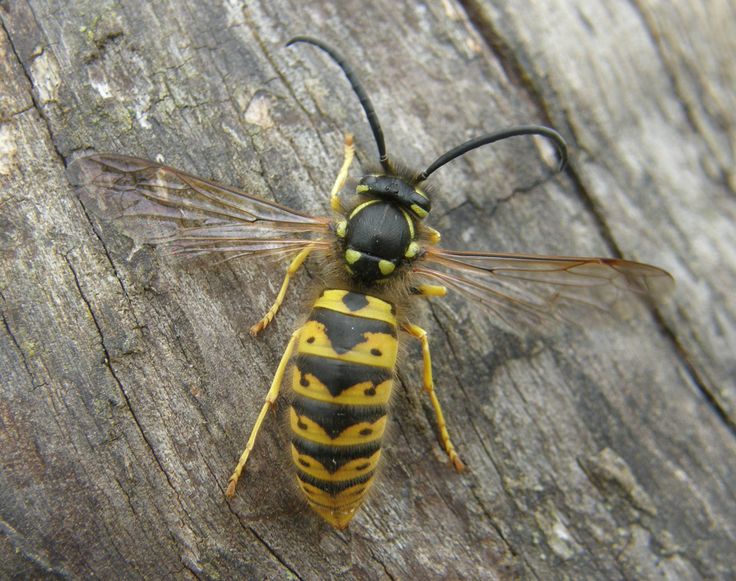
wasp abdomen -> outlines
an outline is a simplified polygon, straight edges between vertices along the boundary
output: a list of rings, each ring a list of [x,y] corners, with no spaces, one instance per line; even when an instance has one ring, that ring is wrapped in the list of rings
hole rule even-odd
[[[293,401],[290,410],[290,425],[292,433],[292,456],[297,472],[297,480],[311,507],[336,528],[345,528],[361,504],[372,483],[381,451],[381,443],[386,424],[398,347],[396,319],[391,304],[371,296],[342,290],[326,290],[316,302],[308,320],[301,329],[292,372]]]

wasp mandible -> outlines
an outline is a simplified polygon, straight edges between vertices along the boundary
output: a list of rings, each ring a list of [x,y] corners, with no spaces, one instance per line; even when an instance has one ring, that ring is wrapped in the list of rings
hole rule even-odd
[[[297,482],[311,508],[336,528],[345,528],[361,505],[374,481],[388,415],[401,333],[419,340],[423,356],[423,384],[435,413],[441,443],[456,471],[464,467],[450,438],[434,385],[427,333],[409,319],[412,298],[444,297],[449,287],[488,309],[502,321],[534,323],[551,318],[565,318],[566,310],[582,305],[605,309],[630,295],[658,295],[672,285],[671,275],[656,267],[620,259],[565,257],[450,250],[439,247],[440,233],[423,223],[431,211],[431,200],[421,185],[440,167],[474,149],[513,136],[539,135],[555,143],[563,166],[568,156],[565,141],[555,130],[537,125],[521,126],[472,139],[444,153],[420,173],[399,168],[387,154],[382,129],[371,101],[349,65],[333,48],[312,37],[296,37],[287,44],[304,43],[319,47],[343,70],[366,115],[378,150],[380,171],[363,175],[351,197],[343,192],[355,152],[351,136],[345,138],[344,159],[330,194],[330,205],[336,217],[315,217],[151,161],[115,154],[97,154],[75,160],[67,170],[85,205],[103,218],[124,221],[139,240],[166,248],[170,253],[186,256],[221,255],[230,258],[274,256],[292,259],[272,307],[251,329],[253,336],[265,329],[275,317],[285,297],[290,281],[310,255],[322,258],[331,281],[314,304],[306,322],[292,334],[244,450],[229,481],[226,494],[232,497],[268,411],[279,397],[283,380],[290,379],[290,446]]]

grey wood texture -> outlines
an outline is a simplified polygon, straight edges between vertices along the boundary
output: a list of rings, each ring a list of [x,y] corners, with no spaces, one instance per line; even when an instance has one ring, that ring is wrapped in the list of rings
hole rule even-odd
[[[564,1],[468,2],[168,2],[102,1],[48,2],[0,1],[0,464],[0,578],[80,578],[727,579],[736,571],[736,336],[735,65],[736,15],[732,3]],[[530,335],[500,331],[490,315],[455,295],[420,309],[417,321],[430,332],[436,382],[455,444],[470,469],[459,475],[448,469],[421,386],[419,346],[407,342],[380,481],[366,505],[345,533],[331,530],[306,509],[293,486],[280,412],[267,422],[235,499],[226,501],[223,489],[260,407],[290,331],[299,324],[321,278],[314,264],[296,279],[276,323],[256,340],[246,332],[274,298],[284,265],[243,261],[216,265],[172,264],[86,213],[63,176],[72,157],[94,150],[164,158],[168,164],[310,212],[324,214],[345,131],[355,132],[362,164],[368,168],[376,157],[367,124],[341,72],[313,47],[283,48],[288,37],[307,32],[336,46],[349,58],[373,98],[393,154],[418,167],[470,136],[520,123],[547,123],[565,134],[573,154],[568,172],[550,178],[548,147],[525,138],[476,151],[436,173],[432,225],[441,230],[447,247],[584,255],[622,256],[659,265],[673,273],[678,286],[668,301],[623,321]]]

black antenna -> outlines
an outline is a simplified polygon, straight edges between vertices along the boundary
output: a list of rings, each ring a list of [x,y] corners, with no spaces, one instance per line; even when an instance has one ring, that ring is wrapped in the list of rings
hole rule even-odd
[[[560,158],[559,172],[565,167],[568,159],[566,142],[558,132],[548,127],[533,125],[519,126],[474,138],[448,151],[437,159],[415,179],[414,183],[420,183],[426,180],[430,174],[449,162],[478,147],[508,138],[523,135],[541,135],[555,142]]]
[[[372,104],[367,94],[355,75],[352,69],[347,63],[343,57],[332,48],[319,40],[308,36],[297,36],[288,41],[287,47],[300,42],[310,44],[316,46],[325,52],[340,66],[351,85],[353,90],[357,96],[364,111],[373,133],[378,150],[380,163],[386,172],[390,172],[390,167],[386,150],[383,132]]]

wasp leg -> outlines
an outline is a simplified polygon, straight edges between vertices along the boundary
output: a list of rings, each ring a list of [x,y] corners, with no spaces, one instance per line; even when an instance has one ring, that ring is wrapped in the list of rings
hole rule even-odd
[[[425,226],[428,236],[429,240],[432,245],[435,245],[439,243],[441,239],[441,233],[433,228]]]
[[[430,351],[426,331],[420,327],[408,323],[403,326],[408,333],[420,341],[422,349],[424,369],[423,376],[424,388],[430,398],[434,410],[442,444],[447,454],[455,469],[459,472],[464,469],[464,465],[458,456],[450,439],[440,404],[434,389]]]
[[[279,292],[272,306],[263,318],[257,323],[250,328],[250,334],[255,336],[269,325],[277,313],[284,299],[291,277],[296,273],[313,249],[311,247],[307,247],[298,254],[291,263],[288,268],[283,282]]]
[[[344,186],[347,178],[349,169],[354,157],[355,149],[352,134],[346,134],[344,141],[344,160],[336,179],[330,194],[330,201],[332,209],[339,212],[342,208],[340,202],[339,193]]]
[[[439,285],[421,284],[411,288],[411,292],[412,294],[424,297],[443,297],[447,295],[447,288],[443,286]]]
[[[238,481],[250,454],[254,446],[258,433],[263,423],[267,413],[279,396],[281,384],[299,334],[302,329],[299,329],[293,333],[279,364],[264,403],[248,440],[245,448],[232,475],[230,476],[226,492],[226,496],[230,497],[234,496]]]

